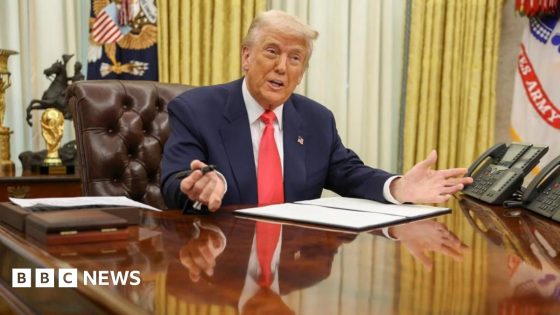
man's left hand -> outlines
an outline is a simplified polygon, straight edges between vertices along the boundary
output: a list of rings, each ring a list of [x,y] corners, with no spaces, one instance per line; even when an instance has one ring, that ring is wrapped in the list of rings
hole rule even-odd
[[[468,170],[464,168],[456,168],[440,170],[433,170],[432,168],[435,164],[437,160],[437,154],[434,149],[426,159],[420,162],[414,166],[400,178],[394,179],[390,186],[390,191],[393,197],[400,202],[425,203],[441,203],[447,201],[453,193],[457,192],[463,189],[465,185],[471,184],[474,180],[470,177],[463,177]]]

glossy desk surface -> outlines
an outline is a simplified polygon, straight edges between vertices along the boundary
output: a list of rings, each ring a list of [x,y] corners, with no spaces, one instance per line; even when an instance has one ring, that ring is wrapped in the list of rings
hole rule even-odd
[[[560,314],[560,225],[543,218],[474,202],[465,198],[451,201],[452,213],[434,219],[405,224],[407,238],[399,241],[388,239],[378,231],[353,234],[283,224],[275,289],[260,289],[250,286],[248,272],[255,226],[255,220],[235,216],[228,210],[209,215],[183,215],[177,211],[144,213],[142,226],[135,229],[129,241],[49,247],[39,244],[5,227],[0,227],[1,296],[0,313],[89,314],[121,313],[138,314],[237,314],[241,310],[248,314],[529,314]],[[76,267],[80,270],[98,271],[103,270],[140,271],[141,285],[80,286],[76,289],[62,288],[11,288],[11,268],[40,268]],[[447,227],[468,249],[460,253],[443,245],[449,236],[443,227]]]

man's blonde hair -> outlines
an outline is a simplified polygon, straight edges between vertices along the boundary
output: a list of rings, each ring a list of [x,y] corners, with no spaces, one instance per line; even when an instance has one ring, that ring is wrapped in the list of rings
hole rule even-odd
[[[256,43],[260,35],[261,30],[268,27],[278,30],[286,34],[296,36],[305,39],[308,50],[306,60],[306,64],[311,56],[313,48],[313,41],[318,38],[319,32],[296,17],[283,11],[277,10],[271,10],[258,13],[252,22],[245,37],[242,42],[242,47],[251,47]]]

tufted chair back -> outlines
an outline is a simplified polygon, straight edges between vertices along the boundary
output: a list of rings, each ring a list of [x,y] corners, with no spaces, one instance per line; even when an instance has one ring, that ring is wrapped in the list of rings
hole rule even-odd
[[[189,89],[189,86],[143,81],[98,80],[100,81],[80,81],[70,86],[67,92],[67,101],[72,111],[82,175],[82,185],[84,194],[90,196],[125,196],[161,209],[166,209],[160,190],[160,162],[162,157],[163,147],[169,136],[169,127],[167,105],[174,97]]]

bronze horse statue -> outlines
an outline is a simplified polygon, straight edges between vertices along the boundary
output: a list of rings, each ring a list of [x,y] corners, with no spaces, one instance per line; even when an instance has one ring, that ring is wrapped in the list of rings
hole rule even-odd
[[[28,106],[26,110],[27,114],[26,119],[29,126],[32,126],[32,111],[50,108],[54,108],[63,113],[65,119],[70,120],[72,119],[72,115],[65,101],[65,94],[69,81],[74,82],[78,80],[83,79],[83,75],[77,73],[73,77],[69,78],[67,74],[66,67],[67,62],[74,56],[72,55],[62,55],[62,63],[59,59],[48,68],[44,70],[45,76],[52,82],[43,94],[41,100],[33,99]],[[81,69],[81,64],[77,63],[76,68]],[[54,79],[50,78],[54,75]]]

